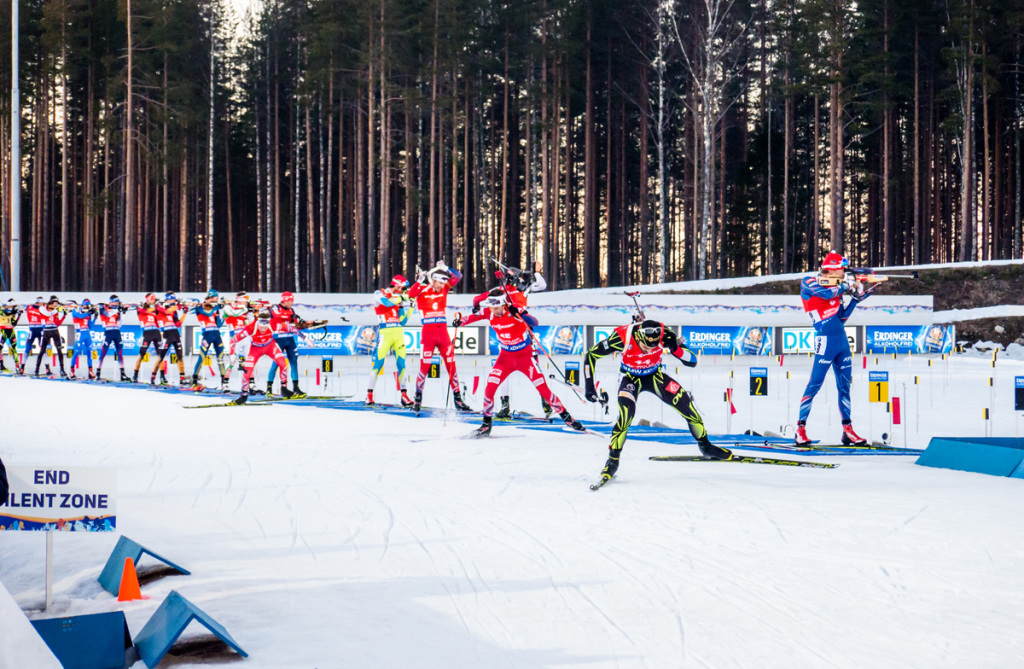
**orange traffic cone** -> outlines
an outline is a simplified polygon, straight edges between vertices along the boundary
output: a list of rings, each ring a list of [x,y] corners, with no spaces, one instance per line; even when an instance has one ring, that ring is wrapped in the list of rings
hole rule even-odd
[[[118,596],[118,601],[129,601],[149,599],[141,595],[140,587],[136,570],[132,558],[128,556],[125,560]]]

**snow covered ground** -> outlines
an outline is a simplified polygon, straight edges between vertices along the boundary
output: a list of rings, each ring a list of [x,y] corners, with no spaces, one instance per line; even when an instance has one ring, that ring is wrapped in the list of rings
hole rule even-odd
[[[607,456],[606,438],[497,425],[494,440],[458,440],[475,424],[455,417],[411,417],[286,405],[190,411],[181,408],[210,398],[3,377],[0,386],[5,418],[0,453],[9,465],[87,465],[119,468],[118,533],[97,535],[62,533],[55,538],[55,604],[43,615],[44,534],[0,533],[0,580],[32,618],[123,610],[135,635],[170,590],[176,589],[224,625],[250,656],[237,666],[277,668],[536,667],[1018,667],[1024,654],[1024,481],[915,466],[913,457],[814,457],[842,465],[828,471],[725,463],[650,462],[650,455],[696,453],[694,447],[630,441],[617,479],[597,493],[588,490]],[[890,432],[897,443],[923,448],[933,435],[1018,435],[1018,415],[1013,412],[1013,376],[1024,374],[1021,361],[961,356],[951,360],[874,356],[855,356],[854,423],[865,436]],[[804,355],[777,360],[704,358],[696,370],[680,369],[677,378],[696,395],[711,433],[773,429],[791,421],[811,363]],[[148,601],[120,604],[95,581],[120,532],[189,569],[193,575],[167,577],[144,586]],[[890,370],[890,394],[902,395],[907,426],[891,427],[884,406],[867,404],[867,371]],[[826,384],[808,425],[813,436],[832,441],[839,436],[834,387]],[[749,366],[769,365],[769,397],[747,396]],[[680,420],[645,398],[638,416],[681,427]],[[539,404],[522,383],[513,388],[513,405],[536,412]],[[366,373],[345,376],[335,392],[362,393]],[[601,379],[614,397],[615,363],[601,361]],[[443,406],[443,383],[430,381],[426,401]],[[567,404],[584,419],[600,416],[574,399]],[[737,414],[722,399],[731,374]],[[994,410],[991,426],[981,418],[984,407]],[[479,408],[482,389],[468,401]],[[382,382],[385,400],[395,393]]]

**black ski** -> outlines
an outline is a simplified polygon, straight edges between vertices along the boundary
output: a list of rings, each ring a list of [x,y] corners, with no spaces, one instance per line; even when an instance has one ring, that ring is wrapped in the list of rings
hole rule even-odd
[[[801,467],[818,468],[834,468],[839,466],[838,464],[770,458],[755,456],[742,456],[734,454],[727,460],[720,460],[699,455],[665,456],[651,456],[648,460],[659,461],[711,462],[733,462]]]
[[[193,406],[186,406],[182,408],[189,409],[218,408],[229,407],[249,407],[269,405],[283,400],[279,399],[268,399],[242,403],[238,403],[234,401],[230,402],[214,404],[208,404]]]

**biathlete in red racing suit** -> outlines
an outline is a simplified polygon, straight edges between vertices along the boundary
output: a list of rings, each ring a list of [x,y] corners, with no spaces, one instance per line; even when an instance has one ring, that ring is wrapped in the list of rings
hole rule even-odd
[[[154,354],[159,354],[162,339],[159,324],[157,318],[157,298],[155,294],[150,293],[145,296],[145,301],[136,307],[136,312],[142,331],[142,340],[139,347],[133,375],[132,382],[137,383],[142,360],[152,346]],[[165,381],[165,375],[161,372]]]
[[[250,383],[255,371],[256,365],[261,357],[267,356],[273,359],[278,368],[278,372],[281,383],[281,395],[286,398],[292,397],[293,393],[287,386],[287,374],[289,365],[287,359],[275,340],[269,311],[264,310],[260,312],[257,319],[232,336],[231,345],[235,346],[244,339],[250,339],[249,352],[245,359],[244,366],[244,373],[241,389],[241,395],[232,403],[243,404],[247,401]],[[292,326],[282,324],[277,327],[287,328]]]
[[[61,377],[66,378],[67,376],[65,369],[61,338],[59,332],[59,326],[64,322],[66,315],[57,296],[52,296],[47,304],[38,310],[42,318],[43,328],[39,354],[37,358],[35,374],[38,378],[40,374],[41,364],[46,353],[48,345],[52,345],[59,361]]]
[[[178,301],[174,293],[168,292],[165,296],[164,304],[156,306],[156,318],[163,337],[158,358],[154,366],[151,376],[151,384],[156,384],[156,377],[169,350],[173,347],[179,373],[179,385],[185,385],[185,376],[184,359],[180,328],[189,309],[179,307]],[[162,380],[166,383],[166,377]]]
[[[584,431],[582,424],[575,420],[549,388],[535,361],[531,329],[537,325],[537,320],[530,315],[522,313],[515,305],[507,304],[507,297],[495,294],[482,301],[481,306],[486,308],[486,313],[472,315],[463,322],[456,316],[455,327],[487,319],[498,338],[500,350],[498,357],[488,376],[483,405],[483,424],[473,435],[486,437],[491,431],[495,392],[503,381],[513,372],[521,372],[529,379],[543,399],[551,405],[567,425],[579,431]]]
[[[455,407],[461,411],[469,411],[470,407],[463,401],[460,391],[454,357],[454,347],[448,332],[446,312],[448,292],[463,278],[461,273],[440,262],[427,273],[421,273],[417,282],[408,292],[409,297],[415,300],[421,315],[422,330],[421,339],[422,350],[420,370],[417,377],[413,408],[416,412],[420,411],[423,390],[435,348],[439,351],[448,373]]]
[[[689,368],[697,365],[696,355],[680,342],[674,332],[657,321],[645,320],[641,323],[618,327],[609,338],[603,340],[588,351],[584,369],[586,387],[585,396],[588,401],[597,402],[598,396],[594,379],[594,367],[597,360],[615,352],[621,352],[621,379],[618,392],[618,418],[613,428],[608,459],[601,475],[604,481],[615,475],[629,427],[635,415],[638,397],[643,392],[650,392],[672,407],[687,421],[691,433],[696,440],[703,456],[716,459],[730,459],[732,452],[714,445],[709,441],[703,421],[686,390],[661,369],[663,352],[667,350]]]

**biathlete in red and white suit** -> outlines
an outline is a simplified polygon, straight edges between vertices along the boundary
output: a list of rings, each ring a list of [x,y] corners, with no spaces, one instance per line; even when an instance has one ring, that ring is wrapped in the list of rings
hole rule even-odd
[[[57,296],[51,296],[49,302],[38,311],[42,318],[43,331],[40,343],[40,351],[37,358],[35,375],[40,376],[40,367],[48,346],[51,345],[55,351],[59,361],[61,377],[67,378],[65,369],[61,338],[59,332],[59,326],[65,321],[66,315]]]
[[[649,392],[671,406],[687,421],[690,430],[704,456],[716,459],[730,459],[732,452],[714,445],[709,441],[703,421],[686,390],[676,381],[662,370],[662,356],[666,350],[687,366],[692,367],[697,365],[696,355],[679,340],[674,332],[658,321],[645,320],[640,323],[616,328],[609,338],[602,340],[587,352],[584,370],[586,399],[591,402],[599,401],[593,374],[596,361],[615,352],[621,352],[621,379],[618,391],[618,418],[613,428],[609,450],[609,457],[601,475],[603,480],[608,480],[615,475],[629,427],[635,415],[638,398],[642,392]]]
[[[25,315],[29,330],[29,336],[24,351],[21,363],[18,369],[18,374],[24,374],[26,364],[36,342],[42,339],[44,324],[44,318],[40,311],[45,305],[44,297],[38,296],[33,304],[27,305],[25,309]]]
[[[425,273],[421,272],[415,285],[411,287],[408,293],[409,297],[415,300],[421,315],[422,330],[421,335],[422,352],[420,369],[417,378],[413,406],[413,410],[418,412],[421,406],[423,390],[435,349],[439,351],[448,373],[455,406],[459,411],[469,411],[470,407],[463,401],[460,391],[454,357],[454,347],[448,332],[446,312],[448,292],[462,279],[462,274],[457,270],[450,268],[442,262],[438,262],[436,266]]]
[[[232,337],[231,342],[232,346],[236,346],[242,341],[248,339],[250,343],[249,352],[244,361],[244,374],[241,387],[241,395],[232,403],[243,404],[247,401],[250,383],[255,371],[256,365],[261,357],[267,356],[273,359],[277,366],[281,385],[281,393],[283,397],[288,398],[294,394],[287,386],[288,361],[274,338],[275,332],[271,324],[271,313],[265,309],[258,314],[257,319],[243,328]],[[283,323],[277,326],[284,329],[293,327]]]
[[[239,291],[232,303],[225,305],[223,310],[225,323],[230,330],[229,338],[232,338],[249,324],[255,320],[255,316],[250,305],[249,296],[245,291]],[[235,357],[234,361],[229,362],[227,371],[229,378],[236,361],[238,370],[243,370],[244,362],[248,349],[248,340],[244,340],[236,346],[229,343],[228,355]]]
[[[483,405],[483,423],[473,436],[487,436],[491,431],[495,392],[503,381],[511,374],[518,371],[527,376],[542,398],[552,406],[566,424],[574,429],[582,431],[584,427],[571,416],[548,386],[535,361],[531,329],[537,325],[536,319],[520,311],[514,304],[508,304],[506,295],[492,295],[484,299],[480,304],[487,312],[472,315],[462,322],[457,315],[455,323],[456,327],[487,319],[498,338],[500,352],[488,376]]]

